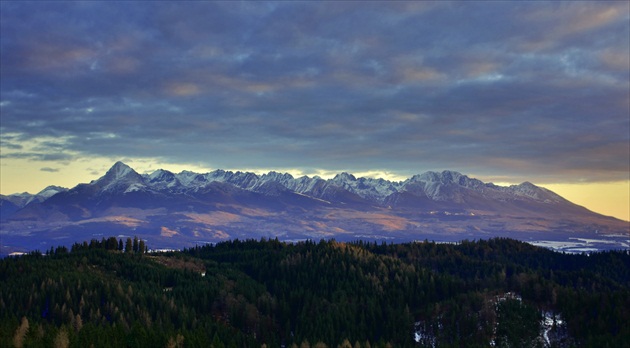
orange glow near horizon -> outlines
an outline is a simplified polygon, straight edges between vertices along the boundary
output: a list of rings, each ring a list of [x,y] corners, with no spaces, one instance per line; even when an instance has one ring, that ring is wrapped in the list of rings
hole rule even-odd
[[[574,203],[585,207],[593,211],[601,214],[615,217],[626,221],[630,221],[630,180],[627,181],[595,183],[563,184],[551,184],[539,185],[552,191]]]

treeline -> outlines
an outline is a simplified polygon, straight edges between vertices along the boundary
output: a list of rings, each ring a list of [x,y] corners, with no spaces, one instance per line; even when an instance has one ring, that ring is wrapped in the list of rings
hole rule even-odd
[[[96,239],[92,239],[88,244],[87,240],[82,243],[74,243],[70,250],[74,252],[84,250],[96,249],[115,250],[127,253],[138,253],[142,254],[148,252],[148,248],[144,240],[140,239],[135,235],[134,238],[128,237],[126,239],[126,243],[123,244],[123,240],[115,237],[103,238],[99,241]],[[58,248],[64,248],[63,246]]]
[[[116,237],[102,238],[101,240],[93,239],[89,242],[85,241],[81,243],[75,243],[72,245],[70,250],[65,246],[52,247],[44,253],[46,256],[60,254],[66,254],[70,251],[72,252],[83,251],[93,249],[101,249],[113,251],[118,251],[128,253],[138,253],[142,254],[148,252],[148,248],[145,241],[140,239],[136,235],[133,239],[127,236],[126,243],[123,244],[123,239],[116,239]],[[35,251],[30,254],[40,254],[40,251]]]
[[[274,240],[236,240],[169,253],[145,254],[146,246],[129,238],[125,243],[112,237],[73,245],[70,250],[58,249],[0,261],[0,346],[141,347],[281,347],[336,347],[487,346],[492,342],[497,346],[618,346],[620,342],[630,342],[630,256],[626,250],[577,255],[561,254],[509,239],[466,241],[456,245],[427,242],[399,244],[324,241],[289,244]],[[567,324],[561,329],[557,323],[543,338],[541,322],[543,312],[556,313]],[[510,297],[505,294],[517,294],[518,301]]]

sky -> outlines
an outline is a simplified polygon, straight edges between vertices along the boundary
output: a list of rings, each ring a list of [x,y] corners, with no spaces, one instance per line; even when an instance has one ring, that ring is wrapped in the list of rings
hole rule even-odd
[[[0,194],[28,191],[34,193],[51,184],[69,187],[98,178],[118,159],[142,173],[162,168],[177,172],[185,169],[202,172],[218,169],[264,172],[273,170],[300,175],[329,177],[344,171],[363,176],[400,180],[430,170],[454,170],[490,183],[513,184],[528,181],[551,189],[569,199],[598,212],[630,220],[630,2],[593,1],[341,2],[98,2],[0,1]]]

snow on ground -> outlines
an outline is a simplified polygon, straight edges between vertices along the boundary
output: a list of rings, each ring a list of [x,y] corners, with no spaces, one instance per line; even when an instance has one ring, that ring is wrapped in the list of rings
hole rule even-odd
[[[543,319],[541,323],[542,336],[545,343],[545,347],[550,347],[559,338],[558,331],[564,329],[565,323],[560,314],[546,311],[543,314]],[[550,337],[550,333],[552,333],[552,336],[556,337]]]
[[[627,239],[617,239],[613,238],[607,239],[596,239],[571,237],[569,240],[560,241],[546,240],[528,241],[529,244],[550,249],[557,251],[571,253],[594,252],[613,249],[630,249],[630,241]]]

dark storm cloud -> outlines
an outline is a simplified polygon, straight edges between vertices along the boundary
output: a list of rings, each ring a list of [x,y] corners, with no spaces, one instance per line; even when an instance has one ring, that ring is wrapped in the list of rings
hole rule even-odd
[[[110,2],[2,2],[2,147],[15,151],[2,156],[37,160],[65,152],[90,156],[159,158],[176,163],[205,163],[211,167],[286,168],[362,171],[378,168],[406,175],[429,169],[451,169],[490,175],[518,175],[554,180],[598,180],[627,179],[629,150],[629,6],[626,2],[366,2],[276,2],[188,2],[184,3]],[[62,137],[62,142],[39,142],[35,153],[18,148],[42,137]]]

